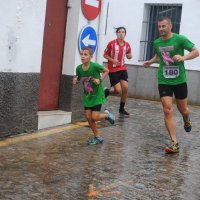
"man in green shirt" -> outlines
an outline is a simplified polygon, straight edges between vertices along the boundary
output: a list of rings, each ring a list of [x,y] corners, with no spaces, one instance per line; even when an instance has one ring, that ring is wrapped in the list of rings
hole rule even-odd
[[[179,151],[179,145],[177,141],[176,133],[176,129],[173,111],[173,103],[172,98],[174,93],[176,101],[177,107],[183,117],[184,124],[184,128],[186,132],[190,132],[192,128],[190,119],[189,114],[188,102],[187,97],[187,81],[184,63],[185,60],[190,60],[200,55],[192,42],[187,39],[186,37],[172,32],[172,27],[171,20],[166,17],[161,17],[158,21],[158,30],[161,37],[154,41],[154,46],[155,54],[153,58],[149,60],[144,62],[144,67],[150,67],[150,65],[158,61],[159,65],[157,77],[158,77],[158,87],[161,100],[163,108],[165,125],[168,132],[172,141],[172,146],[165,147],[165,151],[168,153],[175,153]],[[184,50],[190,51],[188,54],[184,55]]]

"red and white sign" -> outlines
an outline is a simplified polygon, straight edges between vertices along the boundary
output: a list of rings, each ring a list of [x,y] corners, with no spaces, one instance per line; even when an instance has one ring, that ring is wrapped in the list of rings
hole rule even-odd
[[[82,9],[82,11],[84,15],[88,20],[92,20],[96,18],[99,14],[101,10],[101,2],[102,4],[101,0],[82,0],[82,5],[81,3]]]

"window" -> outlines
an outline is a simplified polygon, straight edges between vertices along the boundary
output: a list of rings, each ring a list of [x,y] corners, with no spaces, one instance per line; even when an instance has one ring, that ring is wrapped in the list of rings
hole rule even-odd
[[[172,32],[179,33],[180,27],[181,15],[182,9],[182,5],[178,4],[145,4],[144,13],[144,18],[142,30],[142,34],[140,44],[140,56],[139,61],[141,61],[148,60],[152,58],[154,54],[153,45],[153,41],[160,36],[159,35],[159,34],[157,26],[157,20],[162,16],[166,16],[170,18],[172,22],[173,25]]]

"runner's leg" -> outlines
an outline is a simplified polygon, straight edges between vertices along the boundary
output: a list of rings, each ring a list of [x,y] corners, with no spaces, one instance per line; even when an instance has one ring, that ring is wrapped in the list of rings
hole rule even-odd
[[[171,138],[171,140],[175,142],[176,144],[177,142],[176,131],[174,115],[173,110],[173,104],[172,97],[168,96],[163,96],[165,97],[161,97],[162,107],[163,105],[164,119],[166,128]]]
[[[121,102],[124,102],[125,103],[127,99],[128,93],[128,82],[127,81],[121,80],[120,83],[122,91],[121,98]]]
[[[184,117],[188,117],[190,112],[188,106],[188,102],[187,98],[185,99],[176,99],[176,101],[177,107],[179,111],[182,115]]]
[[[89,124],[91,129],[92,129],[93,132],[95,137],[98,137],[99,135],[99,134],[96,123],[94,119],[92,119],[92,113],[93,111],[89,109],[87,110],[85,110],[85,115],[87,120]]]
[[[124,107],[127,99],[128,93],[128,82],[124,80],[121,80],[120,82],[122,90],[121,98],[120,102],[120,106],[119,111],[120,113],[125,115],[129,115],[130,114],[126,111],[125,111]]]
[[[187,83],[183,83],[183,84],[178,85],[174,87],[174,94],[176,99],[177,107],[180,113],[182,114],[184,123],[184,128],[186,132],[190,132],[192,128],[190,119],[189,114],[188,101],[187,97],[188,93]]]
[[[120,77],[120,72],[112,72],[114,73],[109,73],[109,76],[111,87],[113,87],[113,89],[106,89],[104,90],[106,98],[109,94],[117,95],[121,93]]]
[[[121,87],[120,82],[118,83],[117,84],[113,86],[113,90],[110,90],[110,94],[112,94],[117,95],[121,93]]]
[[[106,113],[101,112],[97,111],[93,111],[92,114],[92,119],[95,121],[100,121],[106,118],[107,118],[108,114]]]
[[[188,107],[188,103],[187,98],[185,99],[176,99],[177,107],[180,113],[182,114],[184,123],[184,128],[186,132],[190,132],[192,128],[190,118],[189,116],[190,112]]]

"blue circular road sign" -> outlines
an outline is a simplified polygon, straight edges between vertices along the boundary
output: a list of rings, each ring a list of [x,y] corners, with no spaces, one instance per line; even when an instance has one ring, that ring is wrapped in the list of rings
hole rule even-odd
[[[98,40],[96,32],[93,27],[92,27],[88,25],[84,27],[83,28],[80,33],[79,40],[79,48],[80,52],[83,48],[90,46],[88,47],[91,47],[93,51],[93,54],[96,50],[98,44]]]

